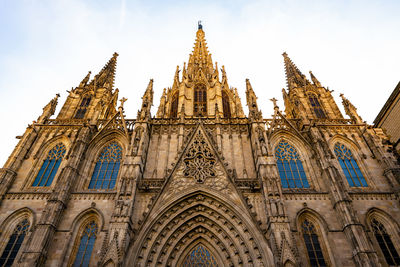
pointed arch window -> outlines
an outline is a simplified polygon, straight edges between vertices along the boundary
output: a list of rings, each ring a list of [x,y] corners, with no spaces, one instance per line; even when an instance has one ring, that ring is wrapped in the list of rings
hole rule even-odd
[[[230,105],[229,98],[226,92],[224,91],[222,91],[222,96],[223,110],[224,118],[230,118],[231,116]]]
[[[183,263],[183,267],[208,266],[213,267],[217,267],[217,263],[213,255],[201,244],[200,244],[192,250],[186,257]]]
[[[320,267],[327,266],[323,253],[319,239],[320,239],[318,235],[315,227],[313,223],[306,219],[305,219],[301,225],[303,237],[307,251],[308,258],[310,262],[310,266],[313,267]]]
[[[97,236],[98,230],[98,226],[95,221],[91,221],[85,228],[81,236],[80,235],[80,240],[77,249],[73,265],[71,266],[76,267],[84,267],[89,266],[91,256],[95,241]]]
[[[207,95],[206,86],[203,84],[197,84],[194,90],[194,112],[193,110],[194,116],[206,116],[207,114]]]
[[[336,143],[334,149],[334,151],[339,161],[341,167],[349,184],[350,187],[367,187],[368,185],[357,163],[352,154],[351,150],[347,148],[347,147],[340,143]]]
[[[317,118],[321,118],[322,119],[326,118],[325,112],[323,110],[322,106],[321,106],[317,96],[315,94],[311,93],[309,94],[308,95],[309,101],[312,108]]]
[[[93,174],[91,180],[89,184],[89,189],[114,189],[120,166],[120,162],[122,157],[122,149],[115,141],[106,146],[103,150],[100,155],[95,166]]]
[[[396,265],[396,266],[400,265],[400,258],[398,253],[392,241],[391,237],[387,232],[384,226],[384,225],[374,218],[373,218],[371,222],[371,226],[374,233],[376,239],[383,254],[388,265],[393,266],[391,265]]]
[[[65,145],[61,143],[60,143],[50,150],[47,157],[44,161],[32,185],[33,186],[50,186],[52,182],[64,156],[66,151]]]
[[[177,117],[178,109],[178,92],[176,92],[173,96],[172,98],[171,107],[170,117],[172,118],[176,118]]]
[[[29,220],[25,219],[17,225],[14,230],[8,241],[8,242],[0,258],[0,266],[5,267],[12,266],[15,259],[20,248],[29,229],[30,225]]]
[[[284,188],[309,188],[309,184],[301,161],[298,153],[296,149],[285,140],[281,140],[275,149],[275,155],[282,186]]]
[[[75,115],[75,119],[83,119],[87,111],[87,109],[91,101],[91,96],[85,96],[82,100]]]

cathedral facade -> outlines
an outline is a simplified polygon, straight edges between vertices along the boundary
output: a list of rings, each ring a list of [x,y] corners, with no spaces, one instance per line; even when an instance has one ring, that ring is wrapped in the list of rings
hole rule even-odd
[[[0,266],[295,266],[400,266],[400,230],[399,195],[400,169],[382,130],[366,124],[358,114],[353,104],[341,94],[342,102],[348,118],[343,117],[330,91],[310,72],[311,79],[306,78],[284,52],[283,56],[288,88],[283,89],[284,112],[273,98],[274,114],[272,118],[264,118],[258,106],[256,92],[246,79],[246,100],[249,112],[245,114],[236,88],[229,86],[224,66],[220,69],[213,62],[206,44],[204,31],[199,24],[193,51],[181,69],[177,66],[172,87],[164,90],[155,116],[149,112],[153,103],[153,80],[143,94],[141,107],[135,119],[127,119],[124,113],[125,97],[118,101],[118,90],[113,87],[118,53],[114,54],[101,71],[91,79],[91,72],[71,91],[57,116],[53,118],[58,100],[58,95],[45,106],[39,118],[28,127],[0,172]]]

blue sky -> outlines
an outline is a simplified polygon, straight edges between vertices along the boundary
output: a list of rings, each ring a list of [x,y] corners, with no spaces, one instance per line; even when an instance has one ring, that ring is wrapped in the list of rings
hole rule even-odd
[[[311,69],[323,85],[333,89],[335,98],[340,105],[339,93],[344,93],[355,105],[363,119],[371,123],[400,79],[399,71],[400,23],[398,16],[400,9],[400,1],[254,1],[124,1],[80,1],[76,0],[28,1],[0,0],[0,107],[2,127],[0,142],[0,164],[4,163],[17,142],[15,136],[22,134],[27,126],[41,114],[42,107],[57,93],[61,94],[58,111],[67,96],[66,91],[78,85],[88,71],[98,72],[115,51],[119,53],[116,82],[115,86],[120,89],[120,95],[128,98],[125,107],[127,117],[134,118],[149,79],[154,78],[155,97],[153,111],[154,115],[163,88],[171,86],[176,65],[182,66],[192,49],[198,20],[202,20],[210,52],[220,66],[225,65],[230,86],[237,87],[245,107],[245,79],[249,78],[258,97],[259,104],[265,117],[272,115],[272,108],[269,98],[276,97],[283,110],[281,89],[286,86],[284,74],[282,52],[286,52],[306,76]]]

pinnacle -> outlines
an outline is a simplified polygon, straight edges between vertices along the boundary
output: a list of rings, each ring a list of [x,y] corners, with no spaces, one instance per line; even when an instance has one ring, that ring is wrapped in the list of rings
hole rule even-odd
[[[284,59],[285,70],[288,88],[290,89],[294,87],[306,85],[308,82],[304,75],[301,72],[288,56],[286,52],[285,52],[281,55],[283,55]]]
[[[91,81],[91,85],[92,84],[96,83],[96,87],[105,87],[110,90],[112,90],[114,84],[116,68],[116,64],[118,55],[118,53],[114,52],[112,57],[110,59],[102,69],[95,77],[96,78]]]

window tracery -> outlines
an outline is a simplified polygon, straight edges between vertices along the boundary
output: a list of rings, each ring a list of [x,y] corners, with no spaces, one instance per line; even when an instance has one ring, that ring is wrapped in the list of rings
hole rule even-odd
[[[103,150],[99,157],[95,166],[91,180],[89,184],[89,189],[114,189],[120,166],[120,162],[122,158],[122,149],[116,142],[112,142],[106,147]]]
[[[53,148],[48,152],[48,155],[44,161],[32,185],[33,186],[35,187],[50,186],[52,182],[64,156],[66,151],[65,145],[63,143],[59,143]]]
[[[10,237],[6,246],[0,258],[0,266],[4,267],[8,266],[12,266],[15,259],[20,248],[29,229],[30,225],[29,221],[27,219],[23,219],[15,228],[14,231]]]
[[[326,118],[325,112],[324,111],[319,101],[317,96],[315,94],[311,93],[308,94],[309,101],[314,112],[317,118],[322,118],[322,119]]]
[[[98,230],[98,226],[95,221],[92,221],[86,225],[84,230],[80,237],[80,240],[76,250],[75,257],[72,267],[84,267],[89,266],[91,256],[94,244],[97,236]]]
[[[319,239],[319,237],[315,227],[314,224],[307,219],[305,219],[302,224],[301,226],[304,240],[310,264],[311,267],[320,267],[327,266],[323,253]]]
[[[85,96],[82,100],[75,115],[75,119],[83,119],[87,111],[87,109],[91,101],[91,96]]]
[[[277,160],[277,164],[282,186],[284,188],[309,188],[309,184],[301,161],[298,153],[296,149],[285,140],[281,140],[275,149],[275,156]]]
[[[341,167],[349,184],[350,187],[367,187],[368,185],[350,149],[349,149],[344,145],[340,143],[336,143],[334,149],[334,151],[339,161]]]
[[[216,175],[215,166],[216,161],[214,156],[212,152],[200,131],[198,131],[191,145],[188,149],[185,155],[184,164],[185,164],[184,175],[187,177],[194,177],[198,183],[203,183],[207,177],[213,177]]]
[[[224,118],[230,118],[231,116],[230,105],[229,98],[226,92],[224,91],[222,91],[222,98],[223,108],[223,112]]]
[[[400,265],[400,258],[398,253],[392,241],[391,237],[387,232],[384,226],[384,225],[374,218],[371,221],[371,227],[374,233],[375,237],[382,252],[388,265],[392,266],[393,265]]]
[[[207,114],[207,95],[206,86],[203,84],[198,84],[194,89],[194,112],[193,110],[194,116],[206,116]]]
[[[217,263],[213,255],[201,244],[197,246],[187,255],[183,264],[184,267],[207,267],[217,267]]]

